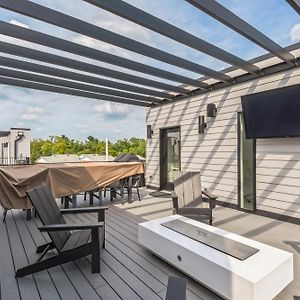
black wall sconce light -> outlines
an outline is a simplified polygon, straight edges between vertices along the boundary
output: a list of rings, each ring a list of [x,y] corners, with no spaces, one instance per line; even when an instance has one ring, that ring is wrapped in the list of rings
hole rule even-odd
[[[207,105],[207,117],[216,117],[217,113],[217,109],[215,104],[213,103],[211,103]]]
[[[147,139],[151,139],[153,134],[153,129],[152,131],[151,125],[147,125]]]
[[[205,117],[204,115],[200,115],[198,118],[198,133],[200,134],[204,134],[207,127],[207,122],[205,122]],[[212,118],[216,117],[217,113],[217,109],[215,104],[213,103],[211,103],[207,105],[207,118]]]
[[[201,114],[198,118],[198,132],[199,134],[203,134],[205,133],[205,129],[207,125],[206,126],[205,117],[202,115]]]

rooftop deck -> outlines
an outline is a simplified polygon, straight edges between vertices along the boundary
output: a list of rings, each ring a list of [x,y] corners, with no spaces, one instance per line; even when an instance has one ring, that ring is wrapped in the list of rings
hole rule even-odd
[[[144,196],[141,202],[123,205],[116,203],[112,205],[107,202],[109,206],[106,222],[106,249],[101,252],[101,274],[91,274],[90,269],[90,261],[89,257],[16,280],[14,274],[16,269],[35,261],[39,257],[35,253],[36,246],[46,242],[49,238],[38,231],[39,219],[34,217],[31,221],[26,221],[24,212],[16,210],[9,212],[7,216],[6,224],[0,223],[0,235],[2,240],[0,244],[0,270],[1,300],[34,299],[70,299],[74,300],[79,299],[164,299],[168,277],[172,275],[186,276],[139,246],[137,242],[137,226],[139,222],[169,215],[171,211],[171,202],[169,198],[153,198],[144,190]],[[295,279],[275,300],[300,300],[300,245],[299,226],[241,212],[218,206],[214,211],[214,226],[219,227],[294,253],[294,267]],[[188,282],[187,299],[193,299],[213,300],[221,298],[189,278]],[[96,216],[92,214],[68,217],[69,222],[96,220]],[[85,205],[82,200],[78,204]]]

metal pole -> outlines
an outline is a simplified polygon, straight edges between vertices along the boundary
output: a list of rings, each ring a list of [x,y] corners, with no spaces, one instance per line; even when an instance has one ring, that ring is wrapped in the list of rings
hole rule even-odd
[[[108,161],[108,138],[105,139],[106,145],[106,161]]]
[[[8,163],[7,163],[9,166],[10,162],[10,143],[8,140],[7,145],[7,153]]]

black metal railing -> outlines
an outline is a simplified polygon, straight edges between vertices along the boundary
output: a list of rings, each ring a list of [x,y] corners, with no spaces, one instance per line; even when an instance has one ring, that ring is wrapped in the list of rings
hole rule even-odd
[[[15,158],[9,157],[11,158],[5,157],[0,157],[0,166],[4,166],[21,165],[26,165],[30,164],[30,158],[28,157],[21,157]]]

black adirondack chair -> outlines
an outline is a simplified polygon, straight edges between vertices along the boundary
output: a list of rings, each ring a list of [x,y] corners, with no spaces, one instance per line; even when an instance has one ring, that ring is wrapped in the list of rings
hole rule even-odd
[[[190,218],[200,221],[206,221],[212,226],[212,210],[216,205],[216,197],[212,195],[206,190],[202,190],[201,185],[201,177],[199,172],[174,172],[174,191],[171,192],[171,195],[173,203],[173,213],[183,215]],[[203,204],[206,200],[209,204],[209,208],[203,207]]]
[[[92,256],[92,273],[100,273],[100,246],[105,247],[105,233],[104,229],[105,219],[105,211],[108,207],[90,207],[84,208],[62,209],[60,210],[48,187],[44,185],[27,191],[27,195],[44,225],[38,229],[42,232],[46,232],[50,235],[51,242],[38,247],[36,252],[42,254],[37,262],[17,270],[16,277],[21,277],[41,271],[88,255]],[[98,222],[92,223],[70,224],[66,224],[63,214],[87,213],[88,212],[98,213]],[[50,249],[56,249],[58,254],[46,259],[42,260],[44,256]]]

